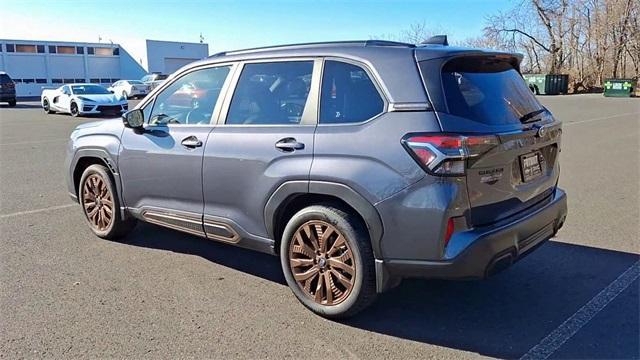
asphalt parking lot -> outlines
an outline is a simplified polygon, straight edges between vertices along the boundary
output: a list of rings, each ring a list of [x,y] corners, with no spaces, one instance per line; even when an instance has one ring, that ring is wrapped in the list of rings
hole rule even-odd
[[[0,107],[0,358],[125,358],[403,358],[407,359],[496,357],[503,358],[537,357],[564,358],[640,358],[639,280],[640,188],[640,99],[605,98],[600,95],[541,97],[541,101],[565,122],[561,158],[561,185],[569,195],[569,218],[558,236],[506,271],[488,280],[471,282],[409,281],[380,297],[376,304],[357,317],[344,322],[329,321],[312,314],[299,304],[285,284],[278,259],[142,223],[124,243],[99,240],[85,225],[80,208],[67,197],[63,175],[63,163],[68,135],[77,124],[95,119],[43,114],[37,102],[19,103],[16,108]]]

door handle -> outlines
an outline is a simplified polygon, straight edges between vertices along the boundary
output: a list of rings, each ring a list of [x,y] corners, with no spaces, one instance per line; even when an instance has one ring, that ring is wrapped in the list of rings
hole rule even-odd
[[[200,147],[204,144],[195,136],[190,136],[185,138],[184,138],[181,143],[184,147],[191,148],[195,148]]]
[[[305,145],[304,144],[299,142],[294,138],[284,138],[275,143],[275,147],[279,150],[285,152],[292,152],[296,150],[300,150],[304,149]]]

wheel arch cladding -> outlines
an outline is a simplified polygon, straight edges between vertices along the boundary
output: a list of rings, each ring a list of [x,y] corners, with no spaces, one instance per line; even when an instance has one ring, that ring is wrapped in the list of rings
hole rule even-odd
[[[332,202],[344,205],[355,213],[362,220],[368,231],[372,248],[376,259],[381,256],[380,244],[383,233],[383,227],[381,219],[375,207],[361,195],[346,185],[338,183],[318,181],[291,181],[283,184],[275,191],[266,203],[264,214],[268,233],[275,241],[274,248],[277,252],[281,235],[286,225],[286,221],[298,211],[305,207],[325,202]]]
[[[71,167],[71,174],[70,174],[74,192],[77,199],[79,195],[78,191],[80,180],[85,169],[92,165],[96,164],[101,165],[106,167],[111,178],[116,188],[118,198],[122,208],[120,209],[123,219],[127,217],[122,196],[121,182],[119,174],[117,170],[116,163],[108,152],[102,149],[81,149],[76,152]]]

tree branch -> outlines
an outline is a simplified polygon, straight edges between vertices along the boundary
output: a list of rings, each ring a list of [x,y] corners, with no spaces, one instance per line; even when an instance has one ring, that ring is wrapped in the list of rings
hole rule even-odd
[[[497,30],[500,32],[505,32],[518,33],[528,38],[547,52],[552,53],[551,49],[546,46],[543,44],[541,42],[531,35],[521,30],[517,29],[503,29],[505,28]]]

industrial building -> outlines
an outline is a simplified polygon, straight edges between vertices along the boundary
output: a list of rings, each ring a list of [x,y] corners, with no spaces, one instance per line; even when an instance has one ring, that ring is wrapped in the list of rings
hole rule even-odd
[[[42,89],[48,87],[55,87],[65,83],[86,82],[109,85],[120,79],[139,79],[149,72],[158,72],[168,74],[188,63],[208,56],[208,44],[157,41],[147,40],[147,49],[148,69],[146,69],[118,44],[50,41],[40,41],[0,39],[1,56],[0,61],[0,70],[8,73],[16,84],[16,93],[18,97],[40,96]]]
[[[165,74],[170,74],[187,64],[207,57],[209,54],[208,44],[204,43],[190,43],[150,40],[146,40],[148,71],[151,73],[155,72]]]

